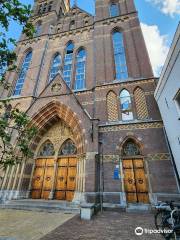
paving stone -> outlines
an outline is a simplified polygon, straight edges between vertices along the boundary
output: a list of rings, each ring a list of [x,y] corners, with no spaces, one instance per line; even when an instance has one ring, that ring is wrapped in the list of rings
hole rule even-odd
[[[124,213],[110,212],[106,212],[100,213],[90,221],[84,221],[80,219],[77,215],[62,225],[58,227],[50,233],[40,239],[41,240],[52,240],[50,239],[57,240],[137,240],[160,240],[164,238],[159,234],[144,234],[141,236],[135,236],[135,228],[140,227],[150,229],[155,229],[154,222],[154,218],[153,214],[146,213]]]

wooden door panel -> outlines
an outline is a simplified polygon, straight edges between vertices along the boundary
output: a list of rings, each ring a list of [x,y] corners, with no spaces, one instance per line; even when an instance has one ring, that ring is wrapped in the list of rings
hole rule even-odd
[[[38,167],[45,167],[46,163],[46,159],[36,159],[35,162],[35,166]]]
[[[55,193],[55,199],[60,200],[66,200],[66,192],[64,191],[60,191],[56,190]]]
[[[135,176],[136,182],[137,192],[141,192],[139,193],[143,192],[141,193],[147,192],[147,186],[146,177],[143,169],[135,169]]]
[[[149,203],[149,197],[148,193],[139,193],[137,194],[138,196],[138,201],[144,203]]]
[[[59,167],[57,171],[56,187],[56,190],[66,190],[67,182],[67,169],[68,171],[67,167]]]
[[[67,190],[75,190],[76,186],[76,167],[69,167],[68,170],[67,185]]]
[[[53,186],[54,178],[54,163],[55,165],[54,159],[47,159],[46,164],[44,179],[43,185],[42,194],[41,198],[46,199],[48,199]]]
[[[130,203],[137,203],[137,197],[136,193],[126,193],[127,202]]]
[[[70,167],[75,166],[77,166],[77,158],[69,158],[69,165]]]
[[[132,160],[123,160],[123,169],[133,169],[133,164]]]
[[[133,163],[135,170],[136,168],[140,168],[144,169],[144,163],[143,159],[135,159],[134,158]]]
[[[72,201],[74,197],[74,191],[66,191],[66,200],[68,201]]]
[[[68,166],[68,158],[62,158],[58,159],[58,167],[61,166]]]

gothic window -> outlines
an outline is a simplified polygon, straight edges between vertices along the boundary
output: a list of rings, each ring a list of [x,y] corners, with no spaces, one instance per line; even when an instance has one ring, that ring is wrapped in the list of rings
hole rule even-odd
[[[114,3],[113,2],[110,6],[110,16],[113,17],[120,15],[119,14],[119,9],[118,4]]]
[[[133,120],[133,116],[132,107],[131,97],[128,91],[124,89],[124,90],[121,91],[120,96],[121,111],[122,117],[122,121],[126,121]]]
[[[83,89],[85,88],[86,72],[86,51],[84,49],[80,49],[78,52],[78,53],[76,57],[76,67],[75,84],[75,90]]]
[[[112,91],[110,91],[107,95],[107,107],[108,121],[118,121],[118,110],[117,95]]]
[[[74,29],[75,25],[75,21],[73,19],[70,23],[69,29],[71,30]]]
[[[51,1],[50,3],[49,1],[48,8],[49,13],[52,9],[52,6],[53,2]]]
[[[18,79],[16,83],[15,89],[14,90],[13,95],[16,96],[20,95],[23,87],[24,83],[27,73],[27,72],[29,68],[30,63],[32,58],[32,51],[31,51],[27,53],[22,64],[22,65]]]
[[[49,140],[45,142],[41,147],[38,155],[43,157],[47,156],[45,157],[50,156],[54,156],[55,153],[53,144],[52,144]]]
[[[114,32],[112,37],[113,39],[114,58],[115,66],[116,79],[119,80],[127,79],[128,78],[128,74],[126,60],[125,50],[124,46],[123,35],[121,32]]]
[[[140,150],[136,143],[132,140],[130,140],[126,142],[123,148],[123,155],[126,156],[133,156],[140,155]]]
[[[67,46],[66,51],[64,62],[64,69],[63,73],[64,79],[68,86],[70,87],[71,83],[72,76],[73,56],[74,49],[74,45],[71,41]]]
[[[61,147],[58,154],[58,155],[62,156],[60,155],[73,155],[77,153],[77,149],[74,143],[71,139],[69,139],[65,141]]]
[[[136,104],[137,118],[140,119],[147,119],[148,117],[148,111],[146,101],[145,95],[142,89],[138,87],[139,88],[136,88],[134,92],[135,106]]]
[[[42,28],[41,22],[38,22],[35,27],[35,37],[36,37],[40,36]]]
[[[39,5],[38,14],[41,14],[42,10],[42,4]]]
[[[47,9],[46,10],[47,6],[47,3],[44,3],[42,11],[42,13],[45,13]]]
[[[61,57],[60,54],[57,53],[54,57],[51,65],[49,77],[49,82],[56,76],[58,72],[60,72],[61,61]]]

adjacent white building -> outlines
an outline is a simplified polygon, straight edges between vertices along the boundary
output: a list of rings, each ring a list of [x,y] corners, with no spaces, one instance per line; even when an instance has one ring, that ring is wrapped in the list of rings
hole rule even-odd
[[[169,143],[172,153],[177,170],[180,177],[180,24],[179,24],[169,52],[161,75],[155,92],[155,97],[159,107],[164,123]]]

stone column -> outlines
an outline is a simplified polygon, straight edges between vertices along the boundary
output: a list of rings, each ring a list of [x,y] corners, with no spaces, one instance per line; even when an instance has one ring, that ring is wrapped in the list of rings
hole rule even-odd
[[[51,191],[49,195],[49,198],[47,199],[52,200],[53,199],[55,190],[55,184],[56,176],[57,168],[57,164],[58,158],[55,158],[54,161],[54,172],[52,182],[53,182],[52,185]]]
[[[31,193],[31,189],[33,178],[35,166],[35,159],[33,159],[33,165],[31,173],[29,185],[28,190],[26,196],[26,198],[30,198]]]
[[[19,194],[20,196],[20,186],[22,181],[23,175],[25,164],[25,163],[23,160],[21,167],[21,169],[18,183],[16,197],[17,198]]]

